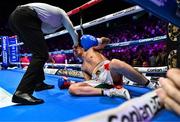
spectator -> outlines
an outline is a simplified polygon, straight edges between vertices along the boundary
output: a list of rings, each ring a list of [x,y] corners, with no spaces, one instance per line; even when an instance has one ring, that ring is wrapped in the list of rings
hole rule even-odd
[[[22,65],[22,68],[27,68],[30,62],[29,58],[27,57],[29,56],[24,56],[20,58],[20,62],[22,63],[21,67]]]

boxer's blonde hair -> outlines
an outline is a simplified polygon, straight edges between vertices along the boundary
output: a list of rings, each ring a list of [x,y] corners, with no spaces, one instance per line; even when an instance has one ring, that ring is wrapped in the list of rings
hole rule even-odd
[[[102,44],[106,43],[106,44],[110,43],[111,40],[109,38],[105,37],[101,37],[100,39],[102,40]]]

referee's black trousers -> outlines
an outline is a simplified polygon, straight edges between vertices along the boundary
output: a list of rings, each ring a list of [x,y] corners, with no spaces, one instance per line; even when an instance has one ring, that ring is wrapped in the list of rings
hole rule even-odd
[[[11,29],[14,33],[18,35],[18,36],[24,44],[30,51],[32,54],[32,58],[29,66],[22,78],[16,90],[16,91],[20,91],[24,93],[33,94],[33,90],[34,91],[37,84],[45,79],[43,68],[45,63],[48,59],[49,55],[48,54],[48,50],[44,37],[43,33],[41,29],[41,21],[38,17],[37,13],[33,10],[27,7],[17,7],[11,15],[10,14],[9,21],[9,25]]]

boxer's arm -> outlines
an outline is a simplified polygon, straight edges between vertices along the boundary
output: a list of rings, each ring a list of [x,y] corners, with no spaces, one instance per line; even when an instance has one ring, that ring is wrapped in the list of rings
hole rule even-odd
[[[100,50],[104,49],[106,45],[110,43],[110,39],[105,37],[100,37],[102,38],[97,38],[98,42],[98,45],[93,47],[93,49],[97,51]]]

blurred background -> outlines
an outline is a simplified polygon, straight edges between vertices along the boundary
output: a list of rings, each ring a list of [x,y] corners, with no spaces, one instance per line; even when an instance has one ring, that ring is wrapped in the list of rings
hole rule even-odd
[[[133,40],[148,38],[159,36],[167,35],[167,24],[169,23],[145,11],[142,11],[131,15],[116,19],[91,27],[84,29],[84,34],[91,34],[97,37],[105,36],[110,38],[112,43],[116,43]],[[103,53],[109,59],[116,58],[125,61],[133,66],[145,66],[143,67],[152,66],[163,66],[167,65],[167,45],[165,41],[154,44],[142,45],[135,46],[131,46],[109,50],[105,50]],[[67,12],[89,1],[90,0],[53,0],[49,1],[41,0],[12,0],[14,1],[8,0],[3,0],[2,4],[0,4],[0,35],[7,36],[15,36],[10,30],[8,26],[8,18],[10,14],[16,7],[16,6],[32,2],[42,2],[57,6],[63,9]],[[70,16],[70,18],[75,26],[80,24],[80,17],[81,15],[84,23],[85,23],[112,13],[134,6],[135,4],[131,3],[126,0],[103,0],[102,2],[87,9],[82,11],[81,14],[78,13],[74,15]],[[69,34],[67,34],[56,37],[46,40],[50,51],[58,51],[62,49],[66,50],[68,49],[72,49],[72,43],[71,38]],[[68,55],[52,55],[52,57],[56,63],[64,63],[66,59],[68,63],[81,63],[81,59],[73,56],[73,53]],[[22,46],[21,45],[20,52],[23,53],[28,53],[28,49]]]

